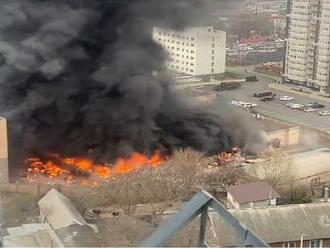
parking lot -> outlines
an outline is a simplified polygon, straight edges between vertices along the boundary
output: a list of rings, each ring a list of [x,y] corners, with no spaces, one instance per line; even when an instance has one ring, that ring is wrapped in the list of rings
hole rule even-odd
[[[224,97],[229,104],[233,100],[244,101],[242,102],[256,103],[258,106],[254,109],[261,114],[292,123],[297,125],[304,126],[327,132],[330,132],[330,116],[319,116],[318,111],[312,112],[305,112],[301,110],[291,109],[286,106],[287,101],[281,101],[278,99],[282,96],[291,96],[295,98],[290,102],[305,104],[316,101],[315,99],[310,98],[306,96],[297,95],[293,93],[288,93],[279,91],[271,90],[267,86],[273,81],[266,77],[258,76],[259,80],[258,82],[252,82],[244,83],[240,89],[234,90],[223,91],[219,92],[219,97],[223,99]],[[262,92],[264,91],[271,91],[276,94],[275,100],[271,101],[264,102],[257,98],[252,95],[256,92]],[[330,110],[330,103],[323,101],[317,101],[326,107],[320,110]]]

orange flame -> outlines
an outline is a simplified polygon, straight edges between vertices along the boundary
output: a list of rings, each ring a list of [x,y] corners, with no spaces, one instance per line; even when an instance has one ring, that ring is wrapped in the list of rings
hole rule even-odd
[[[26,160],[26,162],[28,169],[28,177],[36,175],[42,175],[53,178],[63,177],[70,181],[74,175],[74,171],[87,173],[92,176],[95,176],[102,179],[108,179],[111,175],[118,174],[123,174],[127,173],[146,167],[156,167],[164,161],[162,156],[158,150],[155,154],[149,157],[137,152],[132,153],[130,157],[126,158],[118,158],[113,165],[109,167],[102,164],[93,163],[92,161],[84,158],[62,158],[58,155],[52,155],[50,159],[45,162],[38,158],[30,158]],[[58,164],[53,161],[59,161]]]

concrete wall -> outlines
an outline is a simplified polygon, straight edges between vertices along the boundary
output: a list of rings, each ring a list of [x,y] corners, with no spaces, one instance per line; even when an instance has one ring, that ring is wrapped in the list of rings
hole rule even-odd
[[[232,195],[228,192],[227,195],[227,199],[232,205],[235,209],[239,209],[254,208],[263,208],[271,206],[275,206],[276,204],[276,198],[274,198],[270,200],[266,199],[268,200],[253,202],[245,203],[241,203],[241,204],[236,201],[235,200]]]
[[[61,184],[63,185],[40,184],[32,183],[19,182],[15,183],[8,183],[0,184],[0,192],[15,193],[30,193],[39,195],[43,195],[48,192],[51,188],[55,188],[60,192],[64,194],[69,194],[67,193],[73,192],[77,190],[82,190],[80,189],[86,187],[91,187],[89,186],[83,186],[78,184],[76,185],[69,185]]]
[[[274,198],[275,199],[267,200],[269,199],[262,201],[252,202],[241,204],[240,203],[240,207],[241,209],[252,208],[265,208],[267,207],[276,205],[276,199]]]
[[[300,144],[299,143],[300,139],[300,128],[298,127],[294,127],[283,130],[274,131],[270,132],[267,132],[267,136],[268,136],[270,140],[275,139],[279,139],[280,141],[280,146],[283,147]]]
[[[197,35],[196,50],[196,75],[215,74],[220,74],[225,72],[225,61],[226,37],[226,33],[221,31],[216,31],[208,32],[202,29],[198,29]]]

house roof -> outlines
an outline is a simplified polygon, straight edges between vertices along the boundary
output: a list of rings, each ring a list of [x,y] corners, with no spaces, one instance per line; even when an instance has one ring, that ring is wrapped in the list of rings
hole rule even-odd
[[[252,231],[267,243],[273,243],[300,240],[302,234],[306,234],[304,238],[305,240],[330,238],[330,203],[316,203],[314,204],[305,204],[270,207],[261,209],[229,210],[233,215],[243,223],[245,224],[248,229]],[[235,234],[219,215],[213,212],[210,216],[212,220],[214,230],[218,230],[218,243],[221,246],[228,246],[235,245]]]
[[[236,202],[241,203],[253,202],[265,200],[279,196],[272,186],[264,182],[251,182],[253,183],[241,184],[237,185],[228,187],[227,190]]]
[[[63,195],[53,188],[41,199],[40,199],[38,203],[41,211],[46,217],[48,222],[52,227],[54,229],[58,229],[66,227],[77,224],[80,225],[88,225],[88,224],[73,205],[71,201],[67,197]]]

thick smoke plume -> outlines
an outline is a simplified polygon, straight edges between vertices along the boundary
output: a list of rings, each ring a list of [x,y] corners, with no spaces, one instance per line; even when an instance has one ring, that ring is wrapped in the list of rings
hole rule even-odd
[[[182,29],[201,16],[202,1],[194,0],[20,0],[1,0],[0,15],[0,113],[9,119],[11,150],[16,158],[30,152],[54,152],[71,156],[90,156],[97,160],[110,161],[120,155],[128,154],[134,150],[149,153],[157,149],[168,152],[177,147],[191,147],[207,152],[217,151],[237,144],[244,145],[250,137],[241,123],[234,123],[218,115],[187,106],[174,95],[170,89],[171,79],[164,70],[166,55],[162,48],[152,40],[152,27],[157,26],[175,29]]]

